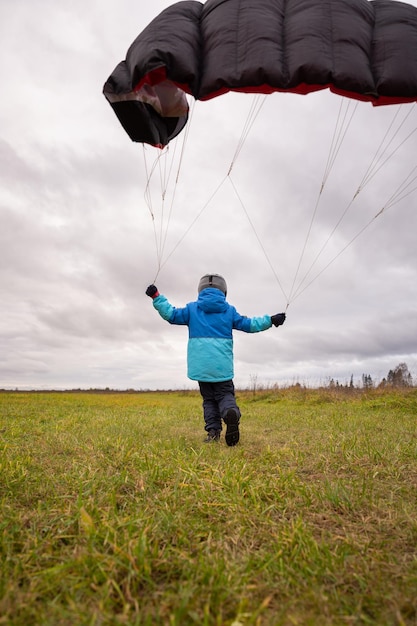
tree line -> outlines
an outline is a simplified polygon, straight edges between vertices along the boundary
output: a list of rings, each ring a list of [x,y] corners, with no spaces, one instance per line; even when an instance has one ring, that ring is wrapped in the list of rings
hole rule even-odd
[[[375,388],[394,387],[398,388],[411,387],[413,386],[413,379],[406,363],[401,363],[393,369],[390,369],[386,377],[384,377],[377,385],[370,374],[362,374],[362,388],[367,389]],[[336,387],[340,386],[338,382],[331,378],[329,387]],[[355,388],[354,379],[352,373],[348,387]]]

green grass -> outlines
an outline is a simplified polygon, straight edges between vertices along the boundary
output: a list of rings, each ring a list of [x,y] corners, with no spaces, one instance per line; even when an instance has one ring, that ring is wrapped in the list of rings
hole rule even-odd
[[[0,624],[17,626],[105,625],[238,626],[417,625],[417,389],[357,392],[293,389],[237,394],[243,414],[240,445],[230,449],[224,443],[205,445],[200,397],[195,393],[0,393]]]

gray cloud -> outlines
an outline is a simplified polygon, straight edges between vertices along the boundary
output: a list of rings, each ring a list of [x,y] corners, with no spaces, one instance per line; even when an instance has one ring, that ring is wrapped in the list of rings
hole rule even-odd
[[[157,151],[131,143],[102,95],[102,85],[135,36],[168,2],[159,0],[142,7],[132,0],[82,3],[78,0],[64,6],[50,1],[0,3],[0,29],[4,52],[0,60],[5,95],[0,106],[2,137],[0,141],[0,283],[2,311],[0,322],[0,387],[81,387],[156,388],[195,387],[186,377],[186,329],[168,326],[156,313],[143,290],[153,280],[177,307],[195,298],[198,278],[208,271],[223,273],[228,280],[230,300],[242,314],[260,315],[288,309],[286,326],[255,336],[236,334],[236,384],[315,381],[336,377],[343,381],[366,372],[379,379],[403,360],[417,376],[417,303],[416,193],[412,194],[374,218],[416,165],[416,112],[414,106],[401,107],[399,115],[410,112],[368,184],[352,199],[398,109],[359,104],[322,194],[317,202],[341,99],[324,92],[303,97],[278,94],[268,97],[228,177],[226,177],[253,97],[234,94],[196,105],[180,168],[182,137],[156,165]],[[145,199],[147,176],[156,163],[148,195]],[[165,200],[161,200],[161,183],[166,180]]]

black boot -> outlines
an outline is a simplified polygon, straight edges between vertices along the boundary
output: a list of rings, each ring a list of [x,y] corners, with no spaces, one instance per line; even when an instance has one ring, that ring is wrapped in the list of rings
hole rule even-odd
[[[240,436],[239,429],[239,417],[235,409],[229,409],[224,417],[224,421],[227,427],[225,436],[226,444],[229,446],[235,446],[239,441]]]
[[[204,443],[208,443],[219,442],[220,438],[221,431],[219,430],[209,430],[205,439],[204,438]]]

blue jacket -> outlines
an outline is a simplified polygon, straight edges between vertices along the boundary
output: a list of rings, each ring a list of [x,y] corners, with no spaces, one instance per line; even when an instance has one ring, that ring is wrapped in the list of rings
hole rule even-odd
[[[172,324],[187,325],[189,330],[189,335],[187,355],[188,375],[189,379],[205,382],[219,382],[233,379],[234,374],[233,351],[233,337],[231,332],[235,329],[250,333],[263,331],[273,326],[269,315],[250,318],[240,315],[235,308],[228,303],[223,292],[215,288],[206,288],[201,291],[197,301],[189,303],[183,308],[176,308],[170,304],[165,296],[159,294],[153,301],[153,305],[163,319]]]

